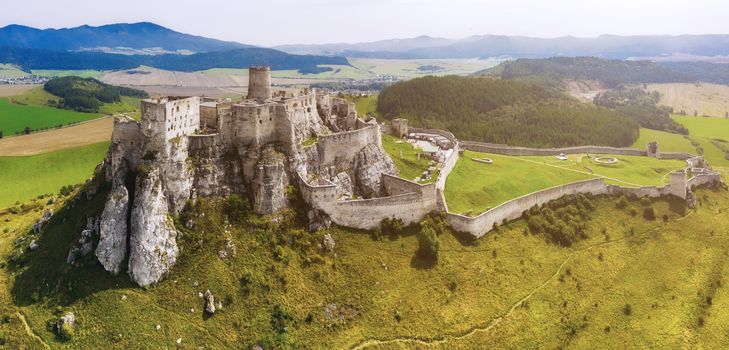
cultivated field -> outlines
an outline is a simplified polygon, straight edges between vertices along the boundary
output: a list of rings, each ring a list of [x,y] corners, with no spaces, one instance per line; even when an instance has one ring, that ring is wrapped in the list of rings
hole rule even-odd
[[[13,137],[0,139],[0,156],[23,156],[36,155],[59,150],[104,142],[110,140],[113,126],[113,118],[109,117],[85,122],[71,126],[17,137]]]
[[[0,64],[0,78],[15,78],[24,77],[28,75],[30,75],[29,74],[21,70],[17,67],[13,65],[7,64]]]
[[[50,77],[55,77],[76,76],[84,78],[100,78],[104,72],[96,70],[32,70],[32,73],[39,76]]]
[[[6,137],[22,132],[27,127],[35,130],[39,129],[52,128],[63,125],[99,118],[100,114],[88,113],[84,113],[38,105],[25,105],[11,102],[12,98],[5,97],[0,99],[0,128]]]
[[[530,156],[516,157],[465,151],[446,181],[445,195],[450,211],[458,213],[468,213],[475,215],[511,199],[539,190],[559,185],[592,178],[604,178],[606,182],[623,186],[634,187],[668,184],[668,175],[671,171],[685,167],[685,162],[678,160],[661,160],[649,157],[598,155],[608,157],[616,157],[619,161],[615,164],[599,164],[584,154],[569,155],[567,160],[559,160],[552,156]],[[494,160],[493,164],[486,164],[472,160],[471,158],[488,158]]]
[[[13,205],[16,201],[25,202],[37,196],[48,193],[56,193],[62,186],[81,183],[90,177],[94,169],[103,159],[108,149],[109,141],[100,143],[30,156],[0,156],[0,183],[4,184],[0,189],[0,209]]]
[[[0,85],[0,97],[4,97],[21,95],[28,91],[40,87],[37,85],[33,85],[29,84],[27,85]]]
[[[729,86],[723,85],[704,83],[697,84],[679,83],[673,83],[671,84],[652,84],[648,85],[648,91],[658,91],[663,95],[660,104],[672,107],[677,113],[683,110],[687,115],[692,115],[696,112],[699,116],[703,115],[715,117],[727,117],[729,114]]]

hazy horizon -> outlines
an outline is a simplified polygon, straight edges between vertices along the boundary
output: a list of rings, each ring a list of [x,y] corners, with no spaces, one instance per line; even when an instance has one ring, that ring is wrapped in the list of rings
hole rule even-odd
[[[454,0],[445,5],[436,0],[375,0],[364,3],[334,0],[251,2],[232,3],[222,0],[210,0],[203,3],[189,0],[147,2],[139,0],[130,0],[123,3],[110,3],[87,0],[68,0],[63,6],[74,11],[66,11],[63,17],[57,16],[57,2],[49,0],[30,0],[14,4],[15,10],[0,13],[0,26],[18,24],[41,28],[60,28],[87,25],[95,26],[117,23],[152,22],[180,32],[223,40],[263,46],[292,44],[352,43],[426,36],[458,39],[476,35],[501,35],[551,38],[568,36],[590,38],[606,35],[675,35],[728,34],[729,30],[723,21],[724,14],[729,13],[729,4],[714,0],[682,1],[643,1],[639,3],[625,0],[619,0],[608,3],[590,1],[560,0],[546,2],[523,0],[492,4],[469,0]]]

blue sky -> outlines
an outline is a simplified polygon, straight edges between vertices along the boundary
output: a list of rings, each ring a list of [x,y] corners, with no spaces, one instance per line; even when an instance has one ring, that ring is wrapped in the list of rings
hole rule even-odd
[[[481,34],[496,34],[552,37],[568,35],[590,37],[602,34],[729,34],[729,1],[711,0],[678,1],[674,0],[511,0],[489,1],[467,0],[359,0],[355,1],[333,0],[237,0],[127,0],[121,1],[99,0],[2,0],[7,3],[0,15],[0,26],[14,23],[43,28],[71,27],[84,24],[97,25],[120,22],[150,21],[187,33],[266,46],[293,43],[357,42],[425,35],[458,38]]]

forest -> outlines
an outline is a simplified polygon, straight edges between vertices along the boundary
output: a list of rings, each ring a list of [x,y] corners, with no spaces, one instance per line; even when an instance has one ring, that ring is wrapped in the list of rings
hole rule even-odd
[[[383,90],[378,97],[378,112],[386,119],[401,117],[408,118],[412,126],[446,129],[452,132],[460,139],[532,147],[560,147],[582,145],[601,145],[619,147],[631,145],[638,137],[639,124],[623,113],[603,107],[581,103],[564,95],[558,91],[515,81],[500,80],[487,77],[460,77],[456,76],[436,77],[430,76],[397,83]]]
[[[657,130],[661,130],[686,135],[688,135],[689,130],[669,117],[673,111],[671,107],[657,105],[661,97],[659,92],[648,92],[642,88],[638,87],[628,87],[620,85],[618,88],[600,93],[595,97],[593,102],[597,105],[613,109],[629,116],[636,121],[642,127]]]
[[[135,89],[110,85],[104,83],[92,78],[83,78],[72,76],[67,77],[55,78],[44,84],[44,89],[49,93],[61,98],[56,107],[84,112],[96,113],[104,103],[115,103],[121,101],[121,96],[126,96],[142,98],[148,97],[147,93],[143,91]]]

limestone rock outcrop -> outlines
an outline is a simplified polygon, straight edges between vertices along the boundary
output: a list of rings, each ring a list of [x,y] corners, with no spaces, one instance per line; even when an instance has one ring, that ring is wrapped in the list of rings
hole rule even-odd
[[[256,166],[254,178],[251,185],[253,198],[253,208],[256,213],[261,214],[272,214],[284,208],[288,205],[288,201],[286,197],[286,188],[289,182],[285,168],[283,155],[271,150],[263,151],[262,157]]]
[[[145,286],[159,282],[169,271],[176,261],[178,250],[176,239],[177,233],[170,215],[167,199],[162,189],[160,178],[159,169],[153,167],[145,174],[138,174],[134,203],[131,211],[130,230],[130,253],[128,271],[132,279],[140,286]]]
[[[382,148],[374,144],[369,144],[361,150],[357,154],[353,161],[352,168],[355,174],[357,193],[366,198],[371,198],[379,196],[383,194],[383,190],[381,176],[382,173],[393,175],[397,175],[397,170],[391,158],[386,154]]]
[[[129,209],[129,194],[127,188],[122,185],[118,185],[110,193],[100,220],[100,237],[98,245],[96,249],[96,256],[105,269],[115,275],[121,271],[123,262],[126,256],[127,251],[128,229],[127,221]]]
[[[345,172],[340,172],[332,179],[332,183],[336,186],[337,193],[340,197],[351,198],[353,194],[353,186],[352,181],[349,175]]]

